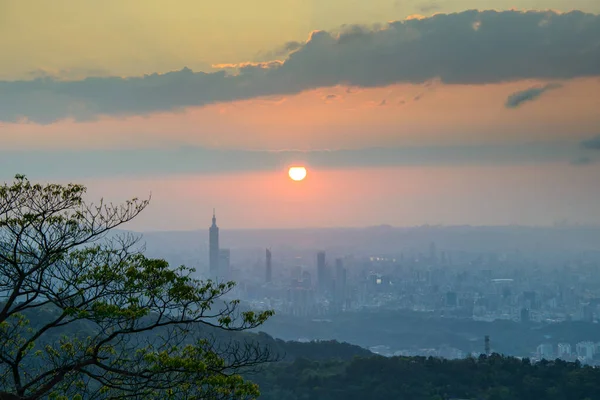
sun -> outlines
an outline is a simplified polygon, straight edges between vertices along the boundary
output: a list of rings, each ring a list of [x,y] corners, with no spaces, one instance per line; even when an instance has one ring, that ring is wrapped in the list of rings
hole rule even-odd
[[[294,166],[289,168],[289,176],[292,180],[297,181],[301,181],[306,178],[307,172],[307,171],[305,167],[299,166]]]

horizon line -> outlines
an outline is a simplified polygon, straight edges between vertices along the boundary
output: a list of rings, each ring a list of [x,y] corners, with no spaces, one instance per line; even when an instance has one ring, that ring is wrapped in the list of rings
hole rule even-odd
[[[318,230],[364,230],[376,228],[383,228],[404,230],[428,228],[444,229],[459,228],[471,228],[475,229],[488,228],[514,228],[537,229],[554,229],[577,228],[589,228],[600,229],[600,223],[588,223],[568,222],[564,223],[556,222],[548,225],[498,224],[481,225],[469,224],[433,224],[411,225],[402,226],[396,225],[384,224],[360,226],[332,226],[322,227],[316,226],[296,227],[254,228],[224,228],[219,225],[219,230],[234,231],[295,231]],[[198,228],[194,229],[162,229],[140,230],[120,229],[120,230],[139,234],[150,233],[190,233],[203,231],[209,228]]]

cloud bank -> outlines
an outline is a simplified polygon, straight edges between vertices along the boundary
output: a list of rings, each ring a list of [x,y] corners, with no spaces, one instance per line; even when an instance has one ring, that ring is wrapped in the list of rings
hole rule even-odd
[[[562,86],[559,84],[553,83],[542,86],[538,86],[532,87],[528,89],[514,93],[508,97],[504,107],[509,108],[517,108],[524,103],[533,101],[540,97],[541,95],[550,90],[556,89]]]
[[[577,146],[569,142],[547,142],[539,143],[504,145],[418,146],[395,148],[375,148],[299,151],[292,150],[280,151],[259,151],[235,149],[211,149],[199,147],[189,147],[174,149],[151,149],[95,151],[0,151],[0,179],[9,179],[16,173],[23,173],[38,178],[65,178],[74,179],[96,177],[135,176],[149,176],[179,174],[210,174],[267,171],[283,171],[291,164],[300,163],[316,169],[332,169],[405,166],[522,165],[540,163],[567,163],[578,156]]]
[[[347,26],[339,33],[320,31],[313,32],[305,43],[285,45],[274,53],[292,52],[286,59],[273,62],[240,64],[234,74],[223,71],[209,73],[194,72],[187,68],[174,72],[126,78],[118,77],[98,77],[69,82],[47,77],[26,81],[0,81],[0,121],[15,122],[25,119],[39,123],[47,123],[66,118],[88,120],[103,115],[117,116],[142,115],[160,111],[172,111],[187,107],[252,98],[257,96],[292,94],[310,89],[340,85],[363,87],[377,87],[397,83],[423,83],[435,78],[446,84],[482,84],[524,79],[563,79],[600,75],[600,16],[576,11],[561,14],[552,12],[472,11],[393,22],[379,27]]]

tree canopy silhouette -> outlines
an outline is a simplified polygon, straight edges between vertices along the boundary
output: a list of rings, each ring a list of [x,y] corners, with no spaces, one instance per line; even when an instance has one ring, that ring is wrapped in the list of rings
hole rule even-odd
[[[269,350],[251,342],[208,339],[206,331],[240,331],[258,327],[271,315],[271,311],[259,313],[240,310],[238,301],[223,298],[234,286],[233,282],[223,283],[192,278],[193,270],[185,267],[172,268],[163,260],[145,258],[137,236],[115,234],[114,229],[135,218],[148,206],[149,200],[133,199],[122,204],[88,203],[84,200],[85,187],[77,184],[33,184],[25,176],[17,175],[12,183],[0,186],[0,399],[79,398],[89,399],[250,398],[259,395],[257,386],[242,379],[238,373],[244,369],[270,360]]]

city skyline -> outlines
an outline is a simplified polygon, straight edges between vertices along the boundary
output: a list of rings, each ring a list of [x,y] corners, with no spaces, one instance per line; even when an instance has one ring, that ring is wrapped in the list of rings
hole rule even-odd
[[[600,345],[589,332],[579,334],[575,331],[559,338],[537,333],[539,339],[507,340],[507,332],[494,332],[492,346],[487,332],[480,349],[472,340],[464,342],[452,338],[456,346],[438,343],[424,347],[418,333],[410,333],[412,344],[399,343],[386,337],[386,322],[380,321],[373,325],[374,331],[357,326],[362,333],[348,335],[343,325],[368,310],[366,315],[382,317],[392,311],[424,321],[434,319],[448,330],[448,338],[462,334],[451,330],[468,320],[486,324],[503,322],[524,333],[541,324],[546,327],[563,324],[593,324],[598,320],[600,300],[596,287],[599,253],[593,229],[529,229],[524,242],[521,228],[449,228],[431,227],[401,231],[390,229],[364,229],[361,236],[343,229],[317,238],[318,231],[303,233],[314,240],[299,247],[300,242],[292,237],[283,238],[276,233],[270,238],[261,235],[248,244],[248,238],[230,236],[225,242],[235,250],[219,249],[219,255],[226,251],[227,269],[215,274],[212,265],[208,267],[209,276],[222,279],[226,276],[238,283],[233,293],[255,309],[274,309],[283,321],[270,327],[275,334],[296,341],[300,335],[312,335],[323,327],[301,329],[286,327],[290,321],[326,321],[336,327],[336,336],[350,337],[376,354],[387,356],[430,356],[455,359],[498,351],[529,358],[533,361],[559,359],[597,366]],[[216,241],[215,214],[209,234],[209,255]],[[163,235],[160,248],[167,253],[181,254],[170,249]],[[368,344],[371,333],[379,337],[381,345]],[[274,237],[282,241],[276,244],[274,254],[269,245]],[[229,269],[230,254],[237,266]],[[340,317],[349,312],[354,318]]]
[[[368,2],[273,0],[203,5],[187,0],[172,3],[156,0],[151,3],[107,1],[101,8],[95,3],[61,0],[62,8],[25,1],[8,0],[0,3],[0,42],[6,50],[0,57],[0,180],[8,181],[19,172],[36,181],[78,182],[88,185],[90,198],[105,197],[113,202],[152,194],[152,202],[146,213],[127,227],[134,230],[189,230],[204,227],[201,211],[217,204],[223,213],[222,223],[233,229],[431,225],[550,225],[557,221],[600,224],[596,199],[600,196],[600,115],[600,49],[597,45],[600,5],[596,0],[491,0],[483,3],[472,0],[375,0]],[[287,168],[293,165],[307,167],[308,175],[301,183],[289,180]]]

